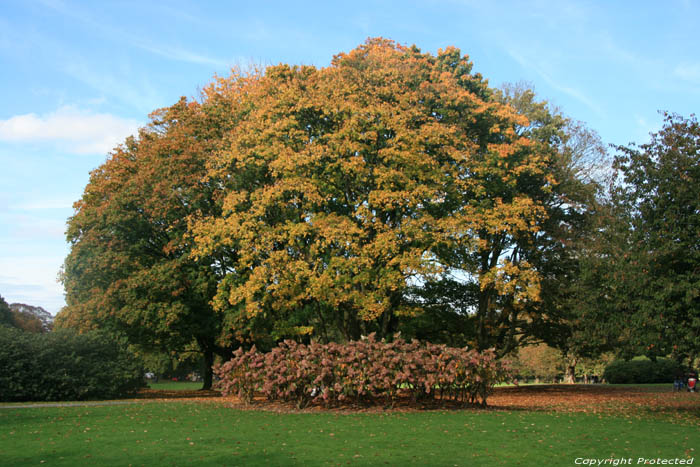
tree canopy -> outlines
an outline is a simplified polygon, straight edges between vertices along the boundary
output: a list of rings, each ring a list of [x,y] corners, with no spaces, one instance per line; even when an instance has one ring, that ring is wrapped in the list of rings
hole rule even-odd
[[[275,336],[309,333],[325,339],[350,339],[374,331],[385,337],[396,330],[397,317],[416,314],[418,307],[405,299],[408,288],[458,268],[475,278],[491,300],[484,306],[495,309],[498,299],[519,307],[540,299],[539,275],[530,263],[506,257],[511,240],[536,231],[546,213],[539,194],[550,191],[555,182],[545,171],[550,155],[516,130],[528,123],[513,107],[498,101],[482,77],[471,72],[472,64],[455,48],[442,50],[435,56],[377,38],[348,53],[336,56],[328,68],[277,66],[252,76],[235,75],[219,84],[236,97],[236,123],[211,162],[209,176],[221,187],[222,215],[199,218],[192,223],[197,254],[221,256],[229,269],[218,288],[216,308],[240,321],[273,320]]]
[[[606,153],[597,135],[582,124],[565,117],[559,110],[538,99],[529,85],[519,83],[506,85],[495,94],[498,101],[511,107],[527,120],[513,127],[516,133],[530,142],[530,151],[542,159],[542,171],[537,174],[528,173],[519,175],[516,186],[490,185],[495,192],[483,193],[486,198],[509,199],[527,199],[540,209],[540,214],[529,228],[517,230],[488,230],[485,225],[469,234],[481,242],[482,248],[471,251],[453,245],[445,254],[464,258],[462,264],[451,264],[451,268],[436,281],[430,281],[415,291],[425,310],[424,316],[413,323],[407,323],[407,328],[422,337],[437,341],[445,337],[453,343],[469,344],[481,349],[496,347],[502,356],[524,345],[545,341],[567,353],[571,344],[571,322],[575,305],[570,299],[572,285],[578,280],[578,257],[585,237],[596,211],[596,198],[600,190],[600,182],[592,175],[598,172]],[[531,275],[531,290],[536,291],[536,299],[519,302],[517,298],[524,285],[511,278],[508,293],[503,293],[488,280],[494,265],[507,264],[511,267],[527,268]]]
[[[431,55],[378,37],[334,58],[328,67],[280,65],[242,71],[212,81],[197,100],[184,99],[152,114],[150,124],[113,151],[105,163],[94,171],[67,227],[71,249],[62,271],[68,306],[57,317],[57,326],[108,329],[124,335],[147,351],[199,349],[210,367],[214,354],[225,356],[240,345],[272,348],[280,339],[347,341],[375,332],[380,339],[401,331],[408,336],[506,354],[525,344],[547,342],[571,360],[600,353],[633,334],[621,321],[638,322],[635,338],[648,344],[661,333],[668,337],[659,352],[696,352],[691,334],[697,332],[698,122],[669,115],[665,128],[643,147],[620,148],[616,166],[623,181],[607,200],[601,191],[606,151],[596,133],[541,100],[524,84],[492,89],[461,52],[451,47]]]
[[[694,116],[686,118],[673,114],[665,114],[664,126],[660,131],[651,135],[651,141],[643,145],[619,146],[615,164],[620,182],[614,194],[614,201],[625,228],[618,242],[621,254],[615,259],[617,303],[626,302],[626,306],[620,308],[625,314],[630,341],[637,351],[655,355],[697,356],[700,349],[700,261],[700,126]]]

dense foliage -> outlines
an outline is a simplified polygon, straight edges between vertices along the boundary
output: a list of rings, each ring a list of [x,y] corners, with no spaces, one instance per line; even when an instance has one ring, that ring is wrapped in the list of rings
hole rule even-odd
[[[143,383],[141,367],[120,343],[104,333],[94,333],[78,334],[73,331],[65,330],[42,334],[26,332],[0,325],[0,373],[0,401],[40,401],[106,399],[123,396],[141,387]]]
[[[328,67],[278,65],[215,79],[195,102],[184,99],[153,114],[151,123],[119,147],[95,170],[68,226],[69,253],[62,274],[68,306],[57,316],[57,326],[87,330],[97,328],[124,335],[146,355],[200,352],[209,370],[216,354],[226,361],[238,347],[270,350],[286,338],[306,343],[349,342],[371,333],[386,339],[398,331],[409,338],[484,351],[493,348],[498,359],[529,345],[545,343],[561,352],[566,378],[573,382],[578,364],[612,350],[693,359],[698,353],[700,282],[699,130],[697,120],[668,115],[664,129],[642,147],[619,147],[615,167],[619,177],[608,193],[602,192],[606,152],[597,135],[519,85],[493,90],[461,52],[451,47],[431,55],[378,37],[334,58]],[[207,369],[204,387],[210,387],[212,375]]]
[[[221,186],[222,215],[199,218],[192,223],[198,253],[223,258],[229,268],[215,299],[216,307],[234,320],[239,333],[257,322],[277,338],[311,335],[325,341],[356,339],[370,331],[386,337],[396,331],[400,319],[422,313],[421,304],[407,298],[412,287],[459,275],[458,287],[470,295],[459,312],[478,316],[469,332],[476,348],[485,349],[499,343],[498,331],[506,321],[522,320],[521,313],[540,314],[531,304],[540,301],[541,277],[535,265],[514,246],[539,231],[548,214],[542,202],[557,182],[547,170],[553,152],[518,131],[528,120],[511,106],[499,101],[480,75],[471,73],[472,64],[454,48],[439,51],[436,56],[377,38],[346,54],[337,55],[328,68],[277,66],[250,77],[235,75],[218,85],[236,101],[238,121],[210,165],[209,176]]]
[[[503,362],[496,359],[493,351],[480,352],[415,341],[407,342],[399,338],[392,342],[378,341],[371,335],[366,339],[349,342],[343,345],[314,343],[306,345],[287,340],[269,352],[261,353],[253,347],[249,351],[237,350],[232,359],[215,370],[221,379],[218,384],[225,394],[234,393],[249,403],[257,390],[270,400],[295,401],[299,407],[316,400],[327,406],[347,401],[380,401],[391,405],[402,393],[408,393],[414,399],[452,400],[464,403],[480,403],[484,405],[494,385],[507,378],[507,370]]]
[[[601,189],[606,152],[598,135],[580,123],[565,117],[557,108],[537,99],[533,90],[525,84],[519,83],[495,90],[495,98],[503,104],[510,106],[525,119],[514,126],[513,131],[530,142],[530,151],[540,156],[543,174],[520,176],[513,187],[500,187],[500,192],[488,192],[487,196],[510,200],[516,191],[520,197],[529,199],[541,209],[541,214],[529,229],[511,230],[490,233],[484,228],[468,234],[479,238],[489,238],[488,248],[474,252],[455,243],[443,254],[465,259],[460,263],[450,262],[450,268],[414,289],[415,303],[422,311],[416,319],[405,320],[401,329],[407,334],[435,342],[447,342],[453,345],[470,345],[480,349],[495,347],[500,356],[526,346],[544,341],[561,350],[571,361],[592,344],[587,338],[576,339],[584,327],[578,322],[574,333],[572,324],[580,310],[579,302],[571,299],[573,285],[577,283],[582,248],[597,212],[597,197]],[[504,294],[482,278],[498,263],[523,266],[527,264],[537,285],[537,299],[520,301],[516,298],[525,285],[511,277]],[[479,275],[470,265],[479,264]]]
[[[204,105],[183,100],[171,107],[155,112],[150,125],[140,131],[138,138],[129,138],[124,145],[116,149],[108,160],[91,174],[90,181],[68,224],[67,237],[72,247],[64,265],[62,278],[66,291],[67,306],[57,317],[57,326],[81,329],[109,329],[127,335],[133,343],[144,347],[144,352],[199,350],[203,355],[210,369],[215,353],[227,357],[230,341],[218,346],[217,339],[221,331],[221,316],[212,309],[211,303],[220,275],[215,258],[204,256],[194,260],[190,255],[192,245],[187,236],[187,218],[191,213],[215,211],[210,186],[202,182],[207,154],[214,148],[226,126],[222,121],[218,101],[213,100]],[[211,370],[205,372],[205,388],[211,385]]]
[[[677,362],[673,360],[664,358],[659,358],[654,361],[644,358],[628,360],[616,360],[606,367],[603,376],[608,383],[615,384],[635,384],[658,383],[672,383],[677,376],[684,374],[683,367]]]
[[[13,321],[12,312],[8,304],[0,294],[0,325],[13,326]]]
[[[700,230],[700,125],[695,117],[686,118],[668,114],[662,131],[652,134],[650,142],[639,146],[619,147],[615,165],[620,180],[613,198],[617,223],[611,222],[608,226],[612,254],[603,257],[599,268],[605,275],[601,282],[605,286],[597,305],[615,317],[629,353],[665,356],[669,355],[691,362],[700,354]]]
[[[528,118],[497,97],[458,49],[448,48],[433,55],[383,39],[372,39],[349,53],[338,54],[327,68],[281,65],[218,79],[203,91],[201,102],[182,102],[154,114],[152,124],[121,146],[93,174],[67,230],[71,248],[63,274],[68,305],[57,321],[60,326],[111,328],[127,334],[133,342],[178,349],[194,341],[205,354],[224,354],[233,346],[253,342],[270,347],[283,338],[319,339],[326,342],[356,339],[371,332],[387,337],[397,330],[400,317],[412,317],[423,312],[420,304],[408,298],[410,288],[458,273],[471,296],[461,311],[478,316],[469,339],[481,350],[503,343],[503,323],[537,321],[542,279],[533,257],[517,247],[541,230],[548,215],[545,204],[557,182],[549,170],[555,150],[527,135]]]

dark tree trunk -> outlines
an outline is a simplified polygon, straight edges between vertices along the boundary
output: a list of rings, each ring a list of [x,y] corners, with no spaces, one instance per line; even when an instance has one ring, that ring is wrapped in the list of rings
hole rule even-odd
[[[209,390],[212,388],[213,378],[213,373],[214,355],[213,350],[209,349],[205,349],[203,353],[204,353],[204,369],[203,374],[204,382],[202,390]]]
[[[353,312],[349,308],[345,307],[343,311],[343,332],[347,341],[360,340],[361,333],[360,324],[358,319]]]

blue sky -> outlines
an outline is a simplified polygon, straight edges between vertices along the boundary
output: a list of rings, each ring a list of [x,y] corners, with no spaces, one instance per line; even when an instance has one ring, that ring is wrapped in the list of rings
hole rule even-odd
[[[460,48],[493,86],[522,80],[533,84],[539,96],[560,107],[564,113],[597,131],[605,143],[643,142],[662,124],[658,110],[669,110],[687,116],[700,108],[700,2],[691,0],[647,1],[510,1],[492,2],[472,0],[432,1],[279,2],[145,1],[0,0],[0,265],[0,293],[7,301],[42,306],[55,315],[63,305],[63,289],[55,279],[69,248],[64,239],[65,223],[88,180],[89,172],[104,161],[108,151],[143,124],[152,110],[173,104],[181,95],[192,97],[217,74],[226,77],[231,66],[286,63],[327,66],[334,54],[352,49],[369,37],[382,36],[432,52],[450,45]]]

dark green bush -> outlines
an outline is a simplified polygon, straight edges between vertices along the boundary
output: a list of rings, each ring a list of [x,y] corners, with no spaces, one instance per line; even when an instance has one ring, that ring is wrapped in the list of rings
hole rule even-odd
[[[60,330],[44,334],[30,333],[0,325],[0,401],[45,401],[103,399],[120,397],[134,391],[143,385],[141,365],[126,351],[125,347],[108,335],[98,332],[79,334],[70,330]]]
[[[676,375],[683,372],[682,367],[676,362],[672,360],[663,358],[659,358],[655,361],[644,359],[635,359],[627,361],[621,360],[617,360],[613,362],[605,369],[604,376],[607,382],[614,384],[634,384],[657,383],[672,383]]]

